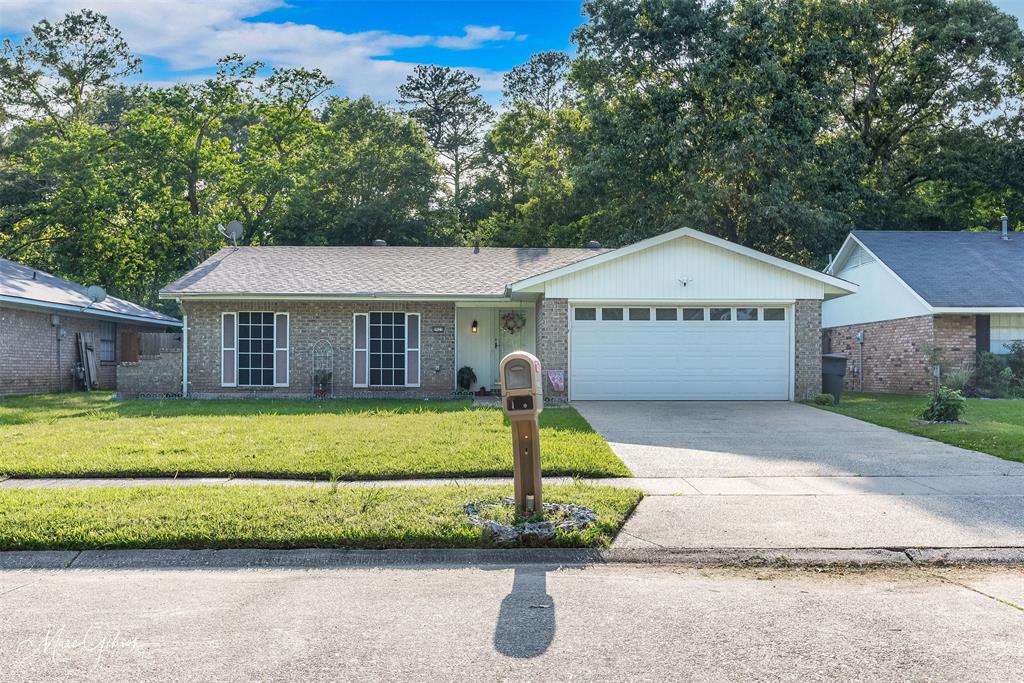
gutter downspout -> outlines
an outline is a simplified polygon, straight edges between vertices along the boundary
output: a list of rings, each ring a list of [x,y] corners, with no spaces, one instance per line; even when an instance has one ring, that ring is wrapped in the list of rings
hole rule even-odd
[[[188,394],[188,318],[187,313],[183,313],[182,359],[182,398],[187,398]]]

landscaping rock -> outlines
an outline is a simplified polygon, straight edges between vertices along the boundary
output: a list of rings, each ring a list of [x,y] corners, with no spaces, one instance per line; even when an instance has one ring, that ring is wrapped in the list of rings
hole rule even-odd
[[[512,526],[491,520],[483,520],[480,516],[481,509],[485,507],[511,507],[516,504],[512,498],[506,497],[499,503],[470,502],[464,505],[464,509],[473,525],[486,529],[492,542],[498,545],[508,545],[518,542],[532,545],[548,543],[553,540],[559,530],[566,532],[583,530],[597,522],[597,515],[592,509],[576,504],[544,504],[545,514],[566,514],[568,518],[556,524],[550,521],[528,522]]]

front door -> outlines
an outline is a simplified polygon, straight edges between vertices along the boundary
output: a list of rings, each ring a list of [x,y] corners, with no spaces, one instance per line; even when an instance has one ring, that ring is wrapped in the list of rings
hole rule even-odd
[[[499,309],[496,314],[497,356],[495,363],[495,377],[498,378],[497,366],[506,355],[514,351],[527,350],[526,328],[528,321],[527,312],[521,309]]]

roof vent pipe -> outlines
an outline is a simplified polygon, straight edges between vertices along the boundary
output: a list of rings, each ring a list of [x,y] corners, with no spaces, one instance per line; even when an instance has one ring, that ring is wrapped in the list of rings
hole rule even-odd
[[[1009,240],[1008,231],[1008,216],[1004,215],[1000,218],[1001,222],[1002,240]]]
[[[586,248],[595,250],[601,248],[601,243],[595,240],[591,240],[586,243]]]
[[[480,251],[480,238],[475,238],[473,243],[474,249],[474,253],[479,253]]]
[[[385,247],[387,246],[387,242],[385,240],[381,239],[376,239],[372,241],[372,246],[377,247]]]

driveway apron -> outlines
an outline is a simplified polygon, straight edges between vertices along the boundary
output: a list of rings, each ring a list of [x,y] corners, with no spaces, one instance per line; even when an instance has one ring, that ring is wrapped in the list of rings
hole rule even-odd
[[[785,402],[576,402],[576,407],[644,484],[647,495],[616,541],[617,547],[755,547],[759,548],[962,547],[1024,546],[1024,465],[888,429],[804,405]]]

